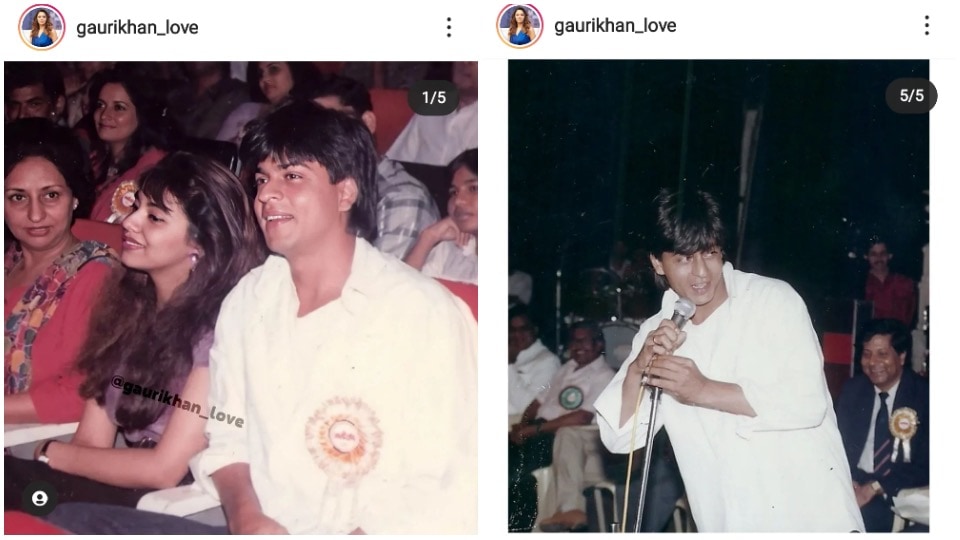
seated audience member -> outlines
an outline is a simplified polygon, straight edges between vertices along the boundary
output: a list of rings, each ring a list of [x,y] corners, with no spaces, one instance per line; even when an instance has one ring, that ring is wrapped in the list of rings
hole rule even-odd
[[[510,433],[509,461],[510,473],[510,530],[527,530],[532,526],[536,513],[536,493],[531,481],[530,472],[553,463],[558,512],[544,521],[545,529],[563,530],[576,528],[587,523],[582,493],[586,477],[602,478],[602,463],[598,458],[599,432],[585,433],[560,429],[566,427],[587,425],[593,422],[595,413],[592,404],[615,374],[603,357],[604,341],[602,332],[596,324],[581,321],[571,327],[569,341],[571,360],[564,364],[551,380],[550,387],[543,391],[527,407],[520,422],[513,427]]]
[[[512,307],[509,313],[508,360],[508,385],[509,415],[521,415],[535,398],[550,386],[550,381],[561,365],[559,358],[548,349],[538,338],[538,328],[532,321],[527,306],[522,304]]]
[[[460,94],[458,109],[451,114],[439,116],[414,115],[387,152],[387,157],[399,161],[439,166],[443,167],[466,150],[478,147],[477,101],[478,97],[478,73],[477,62],[454,62],[452,68],[452,79]]]
[[[451,178],[450,197],[448,204],[448,216],[423,230],[404,261],[411,266],[431,277],[476,284],[478,276],[478,149],[466,150],[448,165],[448,173]]]
[[[247,84],[251,101],[239,105],[231,111],[215,134],[216,140],[232,142],[239,146],[249,123],[253,120],[264,117],[289,99],[294,88],[304,84],[311,84],[322,76],[311,62],[248,62],[247,67]]]
[[[27,484],[43,479],[56,489],[59,502],[98,502],[135,507],[142,494],[192,481],[187,462],[205,447],[204,420],[219,403],[208,399],[209,383],[208,365],[213,329],[222,299],[248,270],[264,261],[265,252],[255,223],[251,204],[240,182],[228,170],[204,158],[180,152],[171,154],[144,175],[134,211],[123,222],[124,240],[121,258],[123,267],[101,296],[77,367],[86,376],[80,392],[87,400],[77,432],[69,443],[52,440],[38,444],[34,461],[5,457],[5,510],[18,508]],[[123,434],[127,447],[114,448],[117,431]]]
[[[207,492],[220,498],[231,534],[476,533],[477,521],[476,325],[466,306],[441,286],[369,245],[376,230],[376,152],[371,134],[360,121],[308,102],[280,108],[250,130],[240,147],[245,168],[253,169],[257,192],[253,203],[271,255],[264,264],[246,275],[223,303],[210,356],[210,404],[245,421],[242,428],[211,417],[206,428],[210,445],[193,465],[194,477]],[[184,519],[107,506],[60,504],[49,519],[76,534],[108,530],[116,532],[209,531],[206,526]]]
[[[230,62],[184,62],[183,69],[189,79],[170,94],[168,99],[170,112],[186,136],[207,139],[215,139],[223,123],[230,113],[249,99],[247,88],[243,82],[230,76]]]
[[[508,280],[508,296],[512,304],[517,303],[522,303],[526,305],[530,304],[532,298],[533,282],[531,275],[522,271],[516,270],[510,273]]]
[[[873,318],[892,318],[900,321],[909,327],[914,323],[917,309],[917,288],[913,280],[905,276],[890,271],[889,262],[893,256],[888,250],[887,243],[875,237],[870,240],[870,246],[866,258],[870,266],[865,287],[865,299],[873,303]]]
[[[5,384],[4,423],[57,423],[78,421],[84,406],[77,390],[82,379],[71,370],[85,337],[92,304],[116,262],[116,255],[104,244],[91,241],[80,242],[71,232],[74,216],[89,208],[92,200],[86,156],[69,129],[39,118],[30,118],[8,124],[5,131],[5,193],[4,204],[5,238],[4,281],[5,299]]]
[[[153,91],[148,82],[127,70],[119,68],[101,73],[91,91],[97,98],[93,108],[93,118],[97,134],[92,145],[97,198],[90,219],[114,223],[120,221],[133,211],[139,177],[167,154],[174,128],[164,113],[166,104]]]
[[[9,63],[9,69],[5,74],[5,122],[10,122],[23,118],[45,118],[55,123],[59,123],[63,117],[66,105],[64,79],[55,64],[48,62]]]
[[[381,156],[377,167],[377,236],[373,243],[381,251],[403,259],[408,253],[421,232],[428,226],[438,221],[440,217],[436,203],[424,184],[407,173],[399,162]],[[369,91],[359,82],[345,77],[332,76],[312,84],[298,85],[294,92],[296,98],[310,100],[324,107],[340,111],[361,120],[375,136],[377,123]]]
[[[894,519],[891,500],[903,489],[929,485],[929,439],[930,427],[928,382],[904,367],[907,354],[911,347],[909,331],[901,322],[893,319],[876,319],[867,323],[860,335],[863,373],[846,382],[837,403],[838,424],[852,473],[855,492],[867,532],[891,532]]]

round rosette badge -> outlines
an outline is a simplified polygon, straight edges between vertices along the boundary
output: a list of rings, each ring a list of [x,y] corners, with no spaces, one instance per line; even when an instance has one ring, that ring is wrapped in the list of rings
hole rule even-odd
[[[905,407],[894,410],[889,421],[889,425],[891,433],[894,437],[894,441],[891,458],[891,462],[895,462],[899,454],[901,445],[903,449],[903,462],[908,463],[911,461],[911,448],[910,441],[917,433],[919,421],[917,412],[911,408]]]
[[[382,433],[376,413],[359,398],[336,397],[327,401],[308,419],[306,426],[306,441],[308,450],[316,463],[329,477],[332,481],[347,485],[355,484],[375,467],[378,461],[382,444]]]
[[[582,390],[575,386],[568,386],[561,391],[559,398],[560,403],[563,408],[567,410],[574,410],[579,408],[582,404],[584,399]]]

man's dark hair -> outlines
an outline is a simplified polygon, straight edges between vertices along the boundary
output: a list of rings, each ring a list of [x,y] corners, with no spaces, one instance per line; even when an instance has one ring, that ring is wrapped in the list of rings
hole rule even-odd
[[[662,189],[654,200],[650,215],[654,216],[655,222],[651,228],[652,233],[648,243],[650,254],[660,260],[664,252],[670,252],[686,255],[690,255],[716,247],[723,250],[726,238],[719,205],[710,194],[699,190],[680,193]],[[655,273],[656,283],[665,290],[668,286],[665,278]]]
[[[537,326],[531,315],[529,307],[525,304],[519,303],[510,308],[508,312],[508,322],[517,317],[522,317],[526,318],[532,330],[537,331]]]
[[[317,162],[327,170],[332,183],[336,184],[348,178],[354,178],[358,191],[357,199],[350,212],[348,224],[350,232],[371,242],[377,232],[376,206],[378,198],[376,181],[378,156],[371,133],[362,122],[339,112],[323,108],[310,102],[295,102],[278,109],[253,125],[242,140],[240,151],[246,178],[252,178],[252,173],[261,162],[272,157],[294,164],[300,164],[311,161]]]
[[[452,160],[447,169],[449,177],[451,181],[456,171],[462,167],[466,167],[471,172],[476,175],[478,175],[478,149],[476,148],[466,150]]]
[[[568,333],[568,340],[572,338],[575,331],[579,329],[586,329],[591,333],[594,343],[599,343],[605,347],[605,338],[601,328],[596,322],[588,320],[584,320],[575,323],[570,326]]]
[[[62,75],[56,64],[49,62],[30,62],[26,63],[13,63],[5,74],[5,100],[13,90],[37,84],[42,85],[44,95],[54,103],[59,98],[65,96],[65,87]]]
[[[899,320],[886,318],[888,319],[874,319],[869,321],[864,325],[859,338],[859,345],[861,349],[869,340],[878,335],[885,335],[889,336],[891,345],[898,354],[909,353],[912,342],[909,331],[906,326]]]
[[[351,78],[338,75],[332,75],[325,78],[312,78],[296,84],[291,93],[293,98],[308,101],[325,97],[336,96],[344,106],[352,108],[358,118],[368,111],[373,111],[372,99],[368,90],[364,84]]]

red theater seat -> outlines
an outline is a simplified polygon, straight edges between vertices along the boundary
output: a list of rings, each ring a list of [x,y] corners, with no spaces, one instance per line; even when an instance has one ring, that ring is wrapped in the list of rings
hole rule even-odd
[[[385,154],[414,114],[407,101],[407,91],[398,89],[371,89],[370,93],[373,109],[377,119],[376,134],[377,151],[381,154]]]
[[[113,248],[119,255],[122,244],[122,229],[120,225],[103,222],[84,219],[76,219],[72,229],[73,234],[80,240],[95,240],[106,244]]]
[[[478,288],[476,285],[459,282],[450,281],[442,279],[436,279],[456,296],[463,300],[469,306],[474,317],[478,320]]]
[[[853,356],[853,338],[851,334],[826,332],[823,336],[824,371],[828,387],[835,402],[838,398],[843,385],[851,376]]]
[[[20,511],[6,511],[4,517],[4,535],[64,535],[69,533],[54,526],[38,518]]]

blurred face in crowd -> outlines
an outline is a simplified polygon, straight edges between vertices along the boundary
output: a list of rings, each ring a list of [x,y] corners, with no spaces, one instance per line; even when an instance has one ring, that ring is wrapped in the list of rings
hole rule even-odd
[[[155,281],[163,277],[172,277],[175,283],[185,281],[193,264],[191,256],[198,251],[188,236],[189,221],[180,204],[167,193],[163,202],[165,209],[139,191],[133,212],[122,221],[123,237],[121,260],[125,266],[148,273]]]
[[[46,159],[39,157],[29,157],[24,159],[13,168],[5,179],[5,223],[24,250],[39,252],[57,248],[70,237],[73,208],[76,202],[64,178],[55,165]]]
[[[600,356],[603,350],[602,342],[595,340],[591,331],[587,328],[575,328],[570,337],[569,348],[571,357],[578,365],[583,366],[588,364]]]
[[[6,97],[5,104],[6,121],[11,122],[21,118],[30,118],[41,117],[55,120],[57,115],[63,110],[63,97],[59,100],[54,100],[44,92],[43,85],[39,83],[13,89]]]
[[[451,183],[450,196],[448,203],[448,212],[461,232],[466,232],[478,236],[478,178],[468,167],[462,166],[455,172]]]
[[[129,95],[123,86],[118,83],[108,83],[103,86],[94,113],[94,119],[99,137],[105,142],[115,144],[125,144],[132,136],[138,127],[137,111]]]
[[[532,345],[537,340],[536,329],[526,315],[519,315],[510,319],[509,324],[508,349],[509,359],[511,363],[515,361],[518,354]]]
[[[476,98],[478,93],[478,62],[454,62],[453,69],[453,82],[460,92],[462,97]]]
[[[882,275],[887,273],[889,269],[888,265],[892,256],[888,251],[885,243],[880,242],[871,246],[867,254],[867,258],[871,272]]]
[[[885,391],[890,389],[896,382],[900,380],[905,362],[906,353],[897,353],[891,344],[891,335],[877,334],[864,343],[861,361],[864,372],[874,385],[881,390]]]
[[[254,206],[258,221],[270,250],[285,257],[308,256],[315,252],[317,244],[336,234],[341,234],[346,231],[349,212],[357,198],[356,182],[349,178],[333,184],[325,167],[315,161],[293,164],[281,159],[270,158],[260,162],[254,178],[258,190]]]
[[[260,79],[259,86],[264,95],[271,104],[278,103],[288,96],[293,87],[294,83],[293,76],[288,64],[284,62],[259,62]]]

